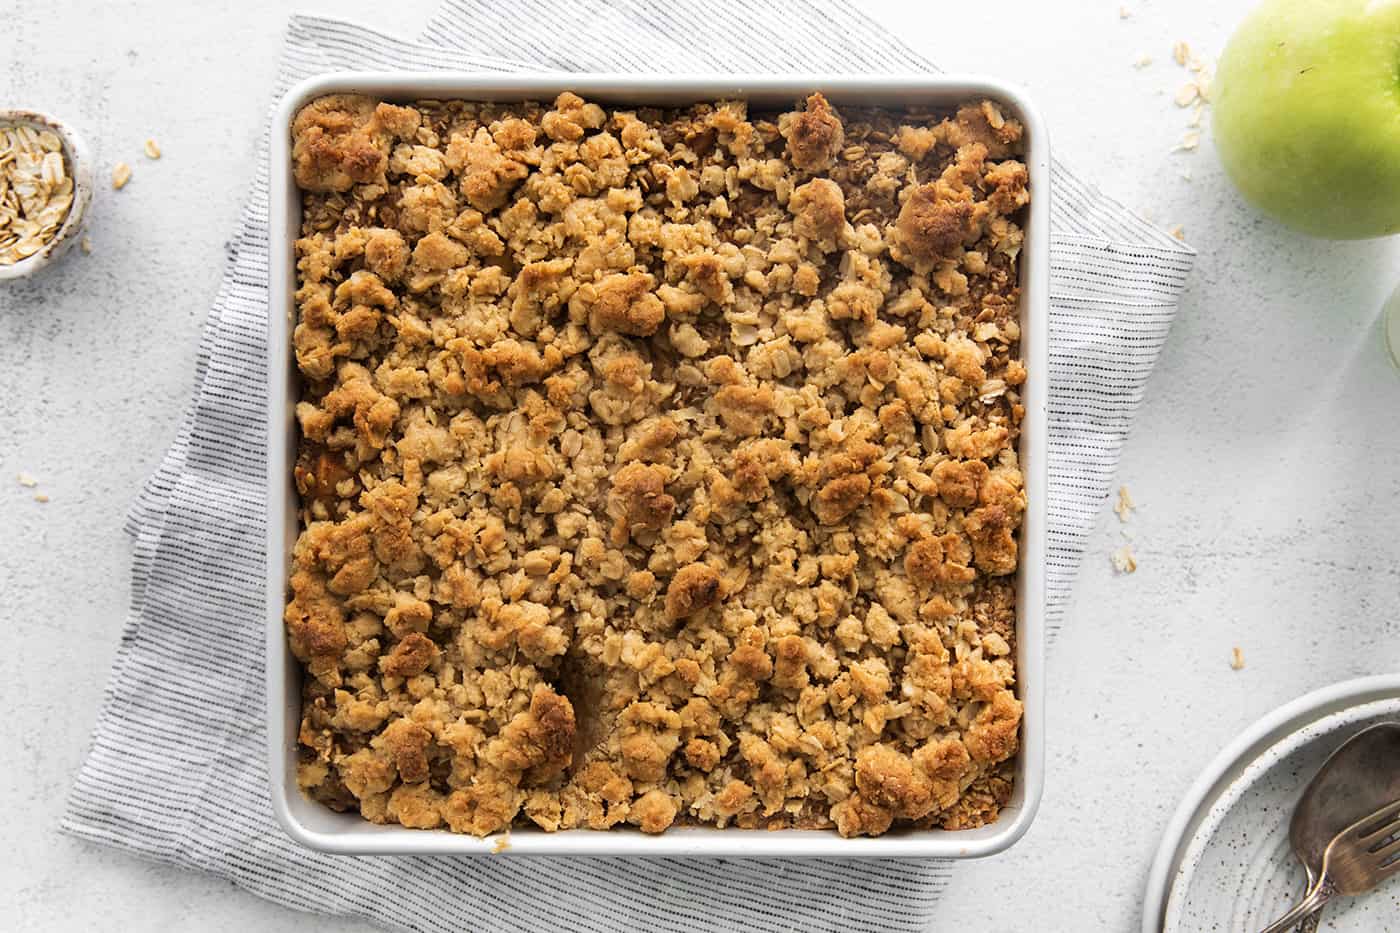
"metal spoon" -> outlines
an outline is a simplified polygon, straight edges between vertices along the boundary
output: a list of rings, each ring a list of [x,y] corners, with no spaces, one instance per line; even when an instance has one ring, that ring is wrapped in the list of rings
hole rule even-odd
[[[1354,822],[1400,796],[1400,723],[1388,722],[1372,726],[1359,732],[1332,753],[1305,790],[1294,812],[1290,825],[1291,847],[1307,873],[1307,891],[1311,893],[1322,874],[1327,846]],[[1317,924],[1318,909],[1308,915],[1299,927],[1305,933],[1313,933]]]

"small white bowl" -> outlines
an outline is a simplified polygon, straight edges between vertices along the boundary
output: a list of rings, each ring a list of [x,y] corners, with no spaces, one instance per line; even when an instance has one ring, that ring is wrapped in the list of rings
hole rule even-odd
[[[33,111],[18,109],[0,109],[0,125],[25,124],[54,132],[61,141],[69,172],[74,181],[73,200],[68,213],[53,239],[36,253],[13,264],[0,266],[0,281],[24,279],[54,262],[79,240],[93,191],[91,154],[84,140],[70,127],[55,118]]]

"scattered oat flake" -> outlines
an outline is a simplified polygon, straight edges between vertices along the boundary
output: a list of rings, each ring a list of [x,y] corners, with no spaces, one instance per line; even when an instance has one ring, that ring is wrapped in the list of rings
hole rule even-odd
[[[92,244],[89,237],[85,236],[81,239],[80,246],[81,251],[85,254],[91,254],[92,250]]]
[[[1132,574],[1137,568],[1137,563],[1129,544],[1125,544],[1111,554],[1111,560],[1116,572],[1120,574]]]
[[[1245,665],[1244,656],[1241,647],[1234,646],[1231,653],[1230,665],[1232,669],[1237,671],[1244,669]]]
[[[112,174],[112,188],[119,190],[125,186],[131,178],[132,170],[130,166],[124,162],[119,162],[113,167]]]
[[[1198,148],[1200,140],[1200,133],[1196,131],[1188,131],[1185,135],[1177,147],[1177,150],[1186,151],[1193,151]]]
[[[161,151],[156,141],[152,138],[148,138],[145,142],[143,147],[145,155],[149,158],[154,160],[161,158]]]
[[[1208,75],[1200,74],[1195,83],[1198,95],[1202,101],[1210,101],[1211,83]]]
[[[1183,226],[1180,225],[1176,225],[1169,230],[1169,234],[1180,241],[1184,241],[1185,235]]]
[[[1188,121],[1188,127],[1193,128],[1198,128],[1201,124],[1204,111],[1204,104],[1198,101],[1191,117]]]
[[[1191,51],[1189,45],[1183,41],[1178,41],[1173,45],[1172,52],[1173,60],[1180,66],[1185,67],[1191,57]]]
[[[47,503],[50,501],[50,497],[46,494],[42,493],[38,493],[34,494],[34,501],[41,503]]]
[[[1135,59],[1133,63],[1134,67],[1140,69],[1150,66],[1153,62],[1153,58],[1149,55],[1145,53],[1140,53]]]
[[[1132,511],[1136,508],[1134,500],[1132,498],[1126,485],[1121,485],[1118,491],[1117,502],[1114,509],[1121,521],[1126,523]]]
[[[1189,106],[1199,98],[1199,89],[1196,83],[1192,82],[1188,82],[1179,89],[1175,94],[1174,101],[1177,106],[1183,108]]]
[[[499,854],[505,852],[510,846],[510,833],[506,832],[497,837],[491,851],[494,854]]]
[[[1185,170],[1180,172],[1180,177],[1184,180],[1190,182],[1193,178],[1192,174],[1189,170]]]
[[[19,484],[27,488],[32,488],[38,485],[38,481],[32,476],[23,472],[17,474],[16,479]]]
[[[1119,11],[1119,15],[1120,19],[1128,19],[1132,13],[1127,6],[1120,6]]]

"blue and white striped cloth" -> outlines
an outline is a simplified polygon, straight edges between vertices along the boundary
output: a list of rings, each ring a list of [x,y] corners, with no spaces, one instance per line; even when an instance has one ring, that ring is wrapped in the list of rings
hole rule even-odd
[[[619,859],[501,859],[335,858],[302,850],[275,825],[268,798],[263,729],[264,423],[268,267],[268,173],[265,134],[255,181],[203,334],[193,399],[178,437],[132,508],[128,527],[135,543],[132,604],[89,754],[70,799],[63,829],[75,836],[218,875],[279,904],[414,930],[926,930],[953,866],[931,861],[654,860],[644,867]],[[297,16],[290,24],[276,93],[313,74],[344,69],[925,72],[934,67],[839,0],[675,0],[654,6],[644,0],[445,0],[419,41],[405,41],[343,22]],[[1086,538],[1107,493],[1122,445],[1191,268],[1193,253],[1055,165],[1053,178],[1050,385],[1049,619],[1052,632],[1059,623]]]

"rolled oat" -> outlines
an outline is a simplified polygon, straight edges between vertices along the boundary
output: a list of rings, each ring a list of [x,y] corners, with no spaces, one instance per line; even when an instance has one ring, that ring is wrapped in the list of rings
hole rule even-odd
[[[74,187],[58,136],[51,131],[26,124],[0,125],[0,265],[12,265],[39,252],[56,237],[72,206]]]

